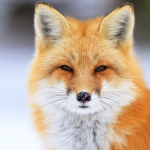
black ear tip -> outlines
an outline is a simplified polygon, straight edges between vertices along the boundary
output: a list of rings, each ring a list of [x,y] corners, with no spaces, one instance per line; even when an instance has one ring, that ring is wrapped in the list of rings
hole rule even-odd
[[[35,4],[35,8],[40,4],[46,5],[52,8],[53,8],[51,5],[45,2],[38,2]]]
[[[119,8],[123,7],[128,5],[129,6],[133,9],[134,9],[134,7],[132,3],[128,2],[125,3],[119,6]]]

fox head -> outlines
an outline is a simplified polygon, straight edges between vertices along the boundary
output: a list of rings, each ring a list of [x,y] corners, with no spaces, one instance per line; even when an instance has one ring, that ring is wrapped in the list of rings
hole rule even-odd
[[[29,88],[32,104],[35,104],[42,109],[51,110],[58,110],[67,111],[71,113],[86,114],[91,114],[100,111],[111,115],[117,112],[134,101],[137,95],[137,84],[144,84],[138,82],[141,77],[141,72],[139,71],[137,63],[132,50],[133,41],[134,13],[133,7],[131,4],[127,3],[117,8],[104,17],[98,17],[94,19],[82,21],[79,21],[73,18],[67,17],[64,16],[48,4],[39,2],[36,6],[35,11],[35,18],[34,22],[36,38],[36,50],[35,57],[32,63],[29,81]]]

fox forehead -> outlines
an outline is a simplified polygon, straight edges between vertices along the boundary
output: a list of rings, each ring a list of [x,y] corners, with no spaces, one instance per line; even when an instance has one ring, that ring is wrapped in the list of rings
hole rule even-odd
[[[94,66],[101,65],[116,65],[117,68],[118,66],[118,64],[123,66],[125,65],[123,61],[124,59],[125,61],[125,57],[123,53],[117,49],[115,49],[108,45],[100,41],[98,37],[97,38],[81,37],[80,38],[74,37],[72,35],[72,37],[65,39],[63,39],[63,41],[57,43],[57,45],[47,50],[44,55],[44,59],[42,56],[41,58],[44,62],[42,63],[49,64],[51,61],[52,65],[60,64],[64,64],[66,63],[72,65],[79,64],[80,67],[82,67],[82,63],[83,64],[85,68],[87,64],[87,66],[90,64]]]
[[[66,60],[67,61],[73,65],[76,61],[85,60],[80,62],[80,65],[86,61],[90,64],[90,62],[96,65],[101,61],[105,61],[105,62],[109,60],[110,63],[114,63],[114,59],[116,63],[117,60],[119,65],[125,57],[121,51],[117,49],[113,49],[115,48],[107,42],[106,43],[102,35],[100,36],[98,32],[98,28],[99,28],[102,17],[98,17],[94,19],[82,21],[77,20],[73,18],[67,17],[67,19],[70,25],[70,29],[67,36],[58,41],[52,46],[50,45],[49,47],[43,48],[43,46],[37,44],[38,49],[45,49],[43,50],[39,50],[42,52],[40,53],[45,53],[44,58],[44,59],[51,60],[53,63],[53,57],[55,62],[56,62],[56,57],[58,61]],[[48,49],[48,50],[44,50],[46,49]]]

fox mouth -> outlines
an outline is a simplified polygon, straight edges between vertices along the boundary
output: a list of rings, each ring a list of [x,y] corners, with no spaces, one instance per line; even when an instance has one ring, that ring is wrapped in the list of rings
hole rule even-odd
[[[89,106],[79,106],[79,107],[84,109],[85,108],[89,108]]]

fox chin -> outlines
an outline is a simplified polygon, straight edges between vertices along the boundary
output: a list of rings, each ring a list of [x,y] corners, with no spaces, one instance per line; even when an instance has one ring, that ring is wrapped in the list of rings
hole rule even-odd
[[[36,48],[35,54],[31,64],[28,85],[30,104],[32,111],[32,117],[35,130],[43,142],[43,147],[47,150],[146,150],[150,149],[150,93],[143,78],[143,70],[141,69],[134,52],[133,47],[134,13],[133,4],[126,3],[118,7],[104,17],[95,17],[97,18],[82,21],[69,17],[64,16],[50,5],[44,2],[37,2],[35,9],[35,13],[34,20]]]

